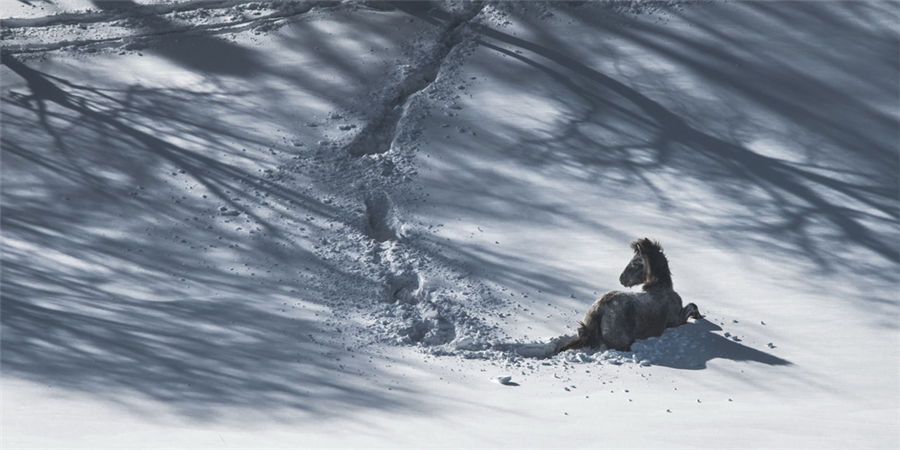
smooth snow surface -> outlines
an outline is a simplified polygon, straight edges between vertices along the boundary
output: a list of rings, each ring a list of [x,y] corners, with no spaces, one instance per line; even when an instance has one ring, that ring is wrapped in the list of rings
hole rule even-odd
[[[900,443],[900,375],[898,369],[900,138],[900,7],[891,2],[610,2],[544,3],[396,2],[102,2],[21,0],[0,6],[2,17],[2,448],[604,447],[753,448],[896,448]],[[632,256],[629,242],[647,235],[665,246],[678,293],[706,317],[634,344],[630,353],[590,348],[555,355],[596,297],[619,287],[618,275]]]

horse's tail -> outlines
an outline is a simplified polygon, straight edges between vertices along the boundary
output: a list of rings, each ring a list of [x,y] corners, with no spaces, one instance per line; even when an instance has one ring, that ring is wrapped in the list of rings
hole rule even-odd
[[[585,346],[583,339],[579,336],[577,336],[567,344],[559,348],[555,353],[560,353],[569,350],[581,348]]]
[[[584,322],[579,322],[579,325],[576,337],[558,349],[555,353],[560,353],[569,350],[598,345],[600,342],[593,342],[598,339],[591,339],[594,335],[600,333],[595,333],[595,330],[590,329]],[[588,321],[590,323],[595,323],[599,324],[599,317],[597,317],[595,322]]]

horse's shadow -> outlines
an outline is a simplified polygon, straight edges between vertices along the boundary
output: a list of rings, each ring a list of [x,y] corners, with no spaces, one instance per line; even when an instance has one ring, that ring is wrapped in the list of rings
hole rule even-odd
[[[618,356],[614,358],[602,358],[620,362],[625,359],[637,361],[647,360],[653,365],[689,370],[705,369],[712,359],[728,359],[734,361],[750,361],[775,366],[793,364],[787,360],[738,342],[715,332],[722,331],[721,327],[705,319],[699,319],[674,328],[667,329],[662,336],[637,341],[632,345],[631,352],[615,352]],[[560,336],[547,342],[539,343],[528,343],[506,344],[496,347],[503,350],[513,351],[524,357],[541,358],[552,357],[561,346],[573,338],[573,336]]]
[[[668,330],[660,337],[635,342],[632,349],[638,359],[648,359],[654,365],[691,370],[705,369],[710,361],[717,358],[735,361],[750,361],[775,366],[793,364],[787,360],[738,342],[715,332],[722,331],[721,327],[705,319],[700,319]]]

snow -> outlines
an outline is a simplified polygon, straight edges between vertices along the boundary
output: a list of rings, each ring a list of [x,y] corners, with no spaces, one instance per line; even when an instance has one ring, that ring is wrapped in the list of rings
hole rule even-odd
[[[894,448],[900,440],[898,325],[898,69],[897,8],[888,2],[765,3],[593,2],[582,3],[144,2],[126,5],[65,1],[3,4],[2,129],[2,447],[7,448],[561,447]],[[619,287],[618,276],[631,257],[630,241],[647,235],[665,246],[678,293],[706,317],[634,344],[630,352],[588,348],[555,354],[596,297]]]

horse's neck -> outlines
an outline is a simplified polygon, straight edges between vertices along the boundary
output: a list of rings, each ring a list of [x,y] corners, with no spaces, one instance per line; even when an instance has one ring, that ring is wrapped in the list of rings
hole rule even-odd
[[[651,281],[653,282],[645,283],[642,287],[643,291],[650,293],[658,294],[664,293],[669,291],[673,291],[673,287],[671,283],[666,283],[662,281],[658,280]]]

